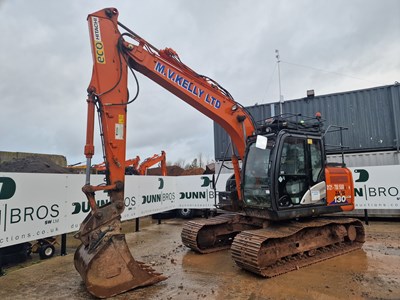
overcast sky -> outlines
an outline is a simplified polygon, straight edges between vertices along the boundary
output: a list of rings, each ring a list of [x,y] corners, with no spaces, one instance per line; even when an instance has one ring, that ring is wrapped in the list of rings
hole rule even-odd
[[[280,49],[282,93],[285,100],[304,97],[307,89],[314,89],[318,95],[391,84],[400,79],[400,0],[289,1],[245,0],[93,1],[45,1],[0,0],[1,55],[0,92],[0,151],[47,153],[66,155],[69,165],[85,160],[83,153],[86,125],[86,90],[91,77],[92,61],[86,16],[90,13],[112,5],[120,11],[119,21],[158,48],[170,47],[177,51],[182,61],[199,73],[213,78],[229,91],[238,102],[245,106],[279,101],[278,75],[275,49]],[[138,100],[128,106],[128,126],[127,157],[139,156],[143,159],[163,150],[167,151],[167,160],[173,162],[180,160],[191,161],[200,154],[207,160],[214,159],[213,130],[212,121],[144,76],[139,76],[140,92]],[[95,162],[102,161],[101,148],[97,137]],[[131,79],[131,95],[136,87]]]

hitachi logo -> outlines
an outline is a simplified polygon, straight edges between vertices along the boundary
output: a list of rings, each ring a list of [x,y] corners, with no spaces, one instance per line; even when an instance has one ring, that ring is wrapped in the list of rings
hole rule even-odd
[[[92,17],[93,30],[94,38],[97,41],[101,41],[101,37],[99,23],[99,19],[96,17]]]

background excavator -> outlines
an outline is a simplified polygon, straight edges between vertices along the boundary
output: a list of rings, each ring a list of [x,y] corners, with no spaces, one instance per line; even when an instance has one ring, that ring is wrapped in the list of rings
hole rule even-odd
[[[160,163],[161,167],[161,175],[163,176],[167,176],[166,153],[163,151],[161,151],[161,155],[155,154],[153,156],[148,158],[141,163],[138,169],[138,173],[141,175],[146,175],[147,171],[147,169],[154,165],[158,163]]]
[[[140,161],[140,157],[136,156],[135,158],[126,160],[125,163],[125,175],[147,175],[147,169],[156,164],[160,162],[161,168],[161,176],[167,176],[166,155],[165,151],[161,151],[161,155],[155,154],[151,157],[146,158],[141,164]],[[99,174],[105,174],[106,170],[107,170],[105,161],[101,163],[94,165],[91,168],[95,170]]]
[[[134,260],[120,231],[120,217],[124,207],[124,190],[127,106],[137,98],[138,90],[130,101],[127,86],[127,70],[140,72],[219,124],[227,131],[236,150],[231,158],[234,166],[235,182],[233,190],[220,199],[219,207],[231,211],[214,218],[190,221],[185,224],[182,233],[182,242],[195,251],[206,253],[231,247],[232,257],[240,267],[265,277],[275,276],[361,247],[365,237],[363,224],[357,219],[318,217],[323,214],[352,210],[354,206],[354,191],[351,172],[343,165],[326,165],[324,137],[327,131],[322,128],[321,117],[306,121],[299,116],[289,117],[279,116],[257,125],[249,113],[222,87],[209,77],[198,74],[183,63],[175,51],[169,48],[159,50],[118,21],[118,11],[114,8],[106,8],[88,16],[93,62],[92,78],[88,90],[88,115],[85,151],[88,167],[94,152],[93,140],[95,109],[99,115],[106,170],[106,185],[92,186],[90,182],[90,167],[86,171],[86,183],[83,189],[92,210],[82,223],[77,236],[82,242],[75,254],[74,260],[75,266],[83,279],[89,292],[98,297],[108,297],[134,288],[154,284],[167,278],[146,265]],[[95,199],[95,191],[107,191],[111,201],[103,207],[97,207]],[[242,160],[242,171],[239,167],[238,160]],[[121,35],[119,28],[126,30]]]
[[[132,175],[133,174],[138,174],[138,168],[140,160],[140,157],[138,156],[134,157],[136,158],[126,160],[125,163],[125,173],[128,174]],[[104,174],[106,170],[106,164],[107,163],[103,162],[102,163],[94,165],[91,168],[95,170],[97,174]]]

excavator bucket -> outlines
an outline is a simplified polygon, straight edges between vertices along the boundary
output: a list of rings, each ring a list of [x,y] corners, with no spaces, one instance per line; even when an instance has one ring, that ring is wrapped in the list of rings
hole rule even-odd
[[[99,298],[106,298],[140,287],[151,285],[164,280],[168,278],[156,272],[150,267],[141,262],[135,261],[131,254],[126,242],[124,234],[116,234],[111,237],[105,242],[94,249],[89,250],[90,247],[81,244],[75,252],[74,260],[75,268],[79,272],[85,283],[88,291],[93,295]]]

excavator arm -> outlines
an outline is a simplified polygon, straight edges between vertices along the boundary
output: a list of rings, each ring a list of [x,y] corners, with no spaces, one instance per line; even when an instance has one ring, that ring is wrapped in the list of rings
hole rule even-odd
[[[125,165],[126,167],[130,167],[130,166],[134,168],[134,169],[138,169],[139,163],[140,161],[140,157],[138,156],[134,157],[136,158],[126,160]]]
[[[256,130],[256,126],[250,114],[222,87],[216,82],[208,77],[197,73],[183,63],[176,52],[170,48],[159,50],[155,47],[118,21],[118,11],[114,8],[108,8],[89,15],[88,20],[92,35],[92,46],[94,58],[94,71],[89,90],[94,91],[101,89],[100,94],[122,87],[126,90],[127,74],[127,66],[138,71],[163,87],[223,127],[231,138],[232,143],[236,149],[239,157],[232,155],[232,159],[235,174],[237,190],[240,191],[240,173],[238,160],[244,157],[247,137],[253,134]],[[123,28],[126,32],[121,34],[118,28]],[[121,96],[126,98],[125,92],[121,90]]]
[[[125,241],[125,237],[120,231],[120,223],[121,215],[125,207],[124,200],[127,106],[137,98],[139,89],[130,100],[127,85],[128,68],[138,71],[151,79],[219,124],[227,131],[236,149],[240,159],[244,156],[247,137],[255,132],[255,125],[251,117],[241,105],[235,101],[229,93],[217,83],[208,77],[200,75],[182,63],[175,51],[169,48],[160,51],[118,21],[118,11],[114,8],[107,8],[89,15],[88,20],[93,61],[92,77],[88,89],[88,107],[85,155],[87,160],[86,183],[83,189],[92,210],[82,223],[76,236],[82,243],[76,252],[74,258],[75,266],[85,283],[89,292],[98,297],[109,297],[131,289],[156,283],[166,278],[149,267],[134,260]],[[90,182],[90,172],[91,160],[94,154],[94,126],[96,110],[99,116],[100,127],[106,172],[106,184],[94,187]],[[111,201],[101,208],[97,205],[94,194],[99,191],[107,192]],[[237,189],[240,192],[240,173],[237,156],[232,155],[236,179]],[[121,34],[118,28],[123,28],[126,32]]]
[[[125,163],[125,168],[132,167],[135,171],[136,169],[137,171],[140,160],[140,157],[138,156],[134,157],[136,158],[126,160]],[[99,172],[104,172],[106,169],[106,164],[107,163],[103,162],[99,164],[97,164],[92,166],[92,168]]]
[[[141,163],[138,169],[139,174],[142,175],[146,175],[147,169],[152,166],[158,163],[161,163],[161,172],[162,176],[166,176],[167,174],[166,161],[166,155],[165,151],[161,151],[161,155],[156,154],[151,157],[148,158]]]

